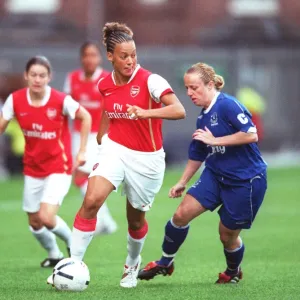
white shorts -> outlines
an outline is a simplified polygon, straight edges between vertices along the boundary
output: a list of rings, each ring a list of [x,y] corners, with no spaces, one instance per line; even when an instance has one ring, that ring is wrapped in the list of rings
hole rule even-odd
[[[30,213],[34,213],[39,211],[40,207],[40,203],[47,203],[53,205],[61,205],[65,196],[68,192],[71,185],[72,180],[72,176],[67,174],[52,174],[46,177],[38,178],[25,175],[24,180],[23,206],[23,210]]]
[[[102,176],[112,183],[115,187],[117,189],[122,182],[123,184],[123,191],[126,195],[132,206],[137,209],[142,211],[146,211],[150,209],[156,195],[159,191],[162,185],[165,171],[165,153],[163,149],[155,152],[142,152],[129,149],[107,138],[105,142],[102,145],[98,155],[97,163],[89,176]]]
[[[88,139],[86,153],[87,162],[82,166],[77,169],[81,171],[88,174],[91,172],[94,165],[96,163],[98,151],[97,134],[98,133],[90,133],[88,137]],[[75,160],[77,155],[80,148],[80,133],[78,132],[74,132],[72,136],[72,146],[73,160]]]

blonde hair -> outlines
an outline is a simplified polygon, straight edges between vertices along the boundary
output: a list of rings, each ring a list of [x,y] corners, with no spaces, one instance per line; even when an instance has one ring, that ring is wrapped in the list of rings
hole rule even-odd
[[[105,24],[102,31],[103,33],[103,43],[106,48],[107,52],[113,52],[116,44],[122,43],[125,42],[133,41],[133,33],[131,29],[125,24],[123,23],[114,22],[110,22]]]
[[[218,91],[222,90],[225,84],[224,78],[220,75],[216,74],[214,68],[211,66],[207,64],[199,62],[191,66],[186,72],[186,74],[194,73],[198,74],[201,79],[203,80],[204,84],[208,84],[211,81],[213,81],[216,89]]]

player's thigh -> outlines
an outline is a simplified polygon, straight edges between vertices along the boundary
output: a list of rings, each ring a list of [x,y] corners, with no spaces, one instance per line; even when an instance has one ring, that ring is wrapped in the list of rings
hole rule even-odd
[[[112,184],[117,191],[119,185],[123,182],[125,174],[124,168],[124,164],[120,156],[120,152],[109,144],[104,146],[98,153],[97,157],[96,162],[89,176],[90,179],[96,176],[104,178]],[[90,185],[91,180],[89,180],[89,184]]]
[[[251,179],[250,184],[251,182],[251,190],[252,188],[251,195],[252,217],[252,222],[253,222],[263,202],[267,188],[267,176],[266,172],[265,172],[258,175]]]
[[[195,199],[206,209],[212,211],[216,209],[221,203],[220,192],[220,188],[219,183],[216,178],[212,171],[207,168],[205,168],[202,173],[199,179],[188,189],[187,194],[191,196]]]
[[[40,203],[44,203],[49,204],[53,206],[60,206],[62,203],[70,188],[72,180],[72,176],[68,174],[51,174],[46,178],[45,183],[45,185],[43,193],[43,196]]]
[[[25,175],[24,178],[23,202],[23,210],[28,213],[34,213],[38,212],[40,208],[40,204],[43,194],[45,183],[45,178],[38,178]]]
[[[263,201],[267,186],[266,183],[266,177],[264,173],[263,173],[256,176],[249,180],[245,181],[238,182],[234,182],[230,185],[222,185],[221,192],[221,196],[223,204],[219,211],[220,218],[224,226],[232,230],[241,229],[246,229],[250,228],[261,205]]]
[[[141,211],[148,211],[151,207],[154,201],[156,195],[159,191],[162,185],[164,177],[165,169],[165,154],[163,150],[158,152],[149,154],[138,154],[132,155],[131,153],[127,155],[124,159],[125,165],[125,177],[124,181],[123,190],[127,197],[133,207]]]

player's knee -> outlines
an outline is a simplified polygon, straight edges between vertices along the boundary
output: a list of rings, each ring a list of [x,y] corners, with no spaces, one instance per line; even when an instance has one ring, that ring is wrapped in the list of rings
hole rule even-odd
[[[133,238],[138,240],[143,238],[147,235],[148,231],[148,224],[146,220],[144,220],[140,222],[135,222],[129,223],[128,230],[129,235]]]
[[[237,238],[235,236],[228,233],[225,233],[221,232],[220,235],[220,240],[225,248],[228,249],[230,249],[233,244],[235,243]]]
[[[42,223],[45,227],[49,229],[53,229],[54,228],[56,224],[55,223],[55,216],[53,216],[53,215],[46,212],[40,212],[39,217],[40,215],[40,219]]]
[[[137,231],[141,229],[141,227],[142,229],[144,225],[144,221],[128,220],[128,227],[130,230]]]
[[[34,230],[38,230],[42,228],[43,227],[43,223],[42,222],[38,216],[37,216],[33,218],[29,218],[29,224]]]
[[[98,211],[102,204],[105,200],[101,195],[93,194],[94,193],[90,193],[86,194],[82,207],[81,211],[85,214],[84,215],[88,214],[89,217],[94,217],[96,216]]]
[[[186,212],[184,208],[178,208],[174,215],[172,220],[175,225],[180,227],[188,225],[189,221],[189,218],[188,220]]]

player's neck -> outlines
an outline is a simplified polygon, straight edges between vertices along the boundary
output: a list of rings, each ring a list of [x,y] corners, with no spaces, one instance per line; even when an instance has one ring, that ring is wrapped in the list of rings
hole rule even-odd
[[[34,103],[34,102],[37,103],[41,102],[44,98],[46,93],[46,89],[43,89],[45,90],[39,93],[34,92],[31,90],[29,90],[29,93],[31,101]]]
[[[95,72],[84,72],[84,76],[86,80],[91,80]]]
[[[130,77],[126,77],[115,71],[113,71],[113,76],[115,83],[117,86],[121,86],[127,84],[130,79]]]

